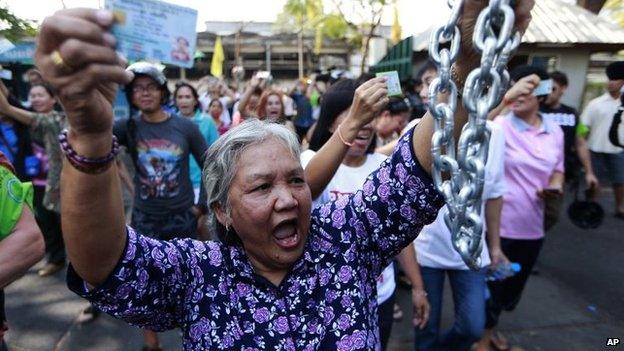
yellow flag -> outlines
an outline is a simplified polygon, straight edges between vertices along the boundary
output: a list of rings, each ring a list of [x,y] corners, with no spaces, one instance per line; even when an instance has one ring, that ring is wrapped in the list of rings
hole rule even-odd
[[[391,31],[391,39],[392,43],[396,45],[401,39],[402,34],[402,30],[401,26],[399,22],[398,10],[396,1],[394,1],[393,4],[393,11],[394,17],[392,26]]]
[[[223,69],[224,53],[221,38],[217,36],[214,47],[212,59],[210,72],[212,76],[219,77],[223,77]]]

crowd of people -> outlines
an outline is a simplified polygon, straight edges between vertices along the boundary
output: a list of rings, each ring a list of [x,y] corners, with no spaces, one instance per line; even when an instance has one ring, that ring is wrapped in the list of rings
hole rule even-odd
[[[428,111],[429,86],[439,73],[434,63],[426,63],[414,78],[404,82],[404,97],[389,97],[385,78],[365,74],[356,79],[336,73],[326,81],[298,80],[286,89],[259,71],[239,92],[213,76],[194,82],[179,81],[171,85],[159,67],[143,61],[127,65],[115,55],[113,45],[101,39],[114,19],[107,11],[69,10],[56,13],[42,28],[36,55],[37,70],[30,71],[28,101],[22,102],[0,83],[0,209],[0,288],[7,286],[46,254],[46,263],[38,272],[42,279],[63,270],[69,257],[68,287],[92,304],[81,313],[80,322],[91,322],[102,311],[144,329],[144,351],[162,350],[157,332],[180,327],[185,350],[224,349],[259,350],[386,350],[393,323],[404,315],[396,300],[397,280],[410,288],[415,350],[509,350],[509,342],[496,328],[502,312],[515,309],[540,253],[546,232],[556,223],[566,183],[578,188],[583,180],[595,200],[603,183],[614,186],[615,216],[624,219],[624,126],[621,121],[624,62],[613,62],[607,69],[607,93],[590,102],[581,115],[561,102],[569,82],[565,73],[532,66],[512,67],[510,86],[487,123],[491,132],[483,195],[483,245],[479,270],[470,270],[455,250],[443,216],[449,211],[431,180],[432,118]],[[441,330],[444,281],[449,276],[455,318],[449,330]],[[112,111],[116,84],[121,87],[131,108],[130,117],[113,120]],[[512,262],[521,264],[520,272],[503,280],[489,280],[489,273]],[[465,6],[461,34],[469,39],[479,6]],[[516,8],[516,28],[527,29],[532,0]],[[468,51],[457,61],[463,78],[478,63]],[[466,112],[456,111],[456,129],[466,123]],[[8,327],[0,298],[1,337]],[[541,82],[553,80],[551,91],[537,92]],[[86,50],[63,50],[69,40]]]

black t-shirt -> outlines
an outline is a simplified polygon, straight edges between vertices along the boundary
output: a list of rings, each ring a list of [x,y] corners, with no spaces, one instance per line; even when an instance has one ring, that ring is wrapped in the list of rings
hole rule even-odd
[[[562,128],[564,135],[564,161],[566,172],[569,176],[574,169],[578,169],[580,162],[577,155],[575,144],[576,130],[579,120],[577,112],[575,109],[564,104],[560,104],[560,107],[554,109],[542,104],[540,107],[540,112],[545,120],[550,120],[558,125]]]
[[[165,121],[158,123],[151,123],[135,117],[134,146],[136,150],[135,194],[134,207],[146,213],[157,215],[186,210],[192,207],[194,203],[194,193],[189,174],[189,155],[192,154],[198,164],[203,164],[203,158],[207,148],[207,144],[196,124],[184,118],[173,115]],[[122,145],[128,146],[129,142],[128,119],[117,120],[114,126],[114,133]]]

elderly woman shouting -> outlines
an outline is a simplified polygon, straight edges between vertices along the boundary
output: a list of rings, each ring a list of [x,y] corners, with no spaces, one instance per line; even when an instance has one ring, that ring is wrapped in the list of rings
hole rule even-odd
[[[135,325],[155,330],[182,329],[185,350],[227,349],[238,350],[374,350],[378,342],[375,280],[390,259],[415,238],[422,226],[434,220],[442,202],[430,179],[432,120],[427,115],[416,131],[409,132],[398,145],[395,153],[368,178],[361,191],[311,211],[311,197],[300,162],[296,136],[280,125],[254,121],[236,127],[210,147],[203,170],[210,205],[217,220],[216,230],[221,240],[204,242],[189,240],[161,241],[150,239],[124,225],[120,185],[113,160],[118,145],[112,136],[112,101],[115,95],[115,83],[126,84],[133,78],[113,49],[116,39],[107,31],[114,20],[110,12],[75,8],[59,12],[42,24],[35,58],[45,78],[57,88],[71,128],[61,136],[66,156],[61,178],[63,227],[71,264],[67,281],[71,289],[95,303],[100,309]],[[377,78],[361,86],[356,92],[351,112],[330,140],[332,148],[354,141],[360,128],[368,123],[387,101],[385,82]],[[465,1],[462,26],[468,43],[474,21],[484,1]],[[457,72],[462,79],[475,64],[474,55],[466,50],[458,60]],[[522,28],[528,23],[529,1],[523,1],[518,9]],[[457,112],[457,125],[465,124],[466,112]]]

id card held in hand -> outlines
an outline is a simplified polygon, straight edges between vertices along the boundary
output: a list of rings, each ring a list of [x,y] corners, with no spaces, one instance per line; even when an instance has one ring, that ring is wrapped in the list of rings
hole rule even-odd
[[[193,62],[197,36],[196,32],[197,10],[156,0],[107,0],[104,7],[113,13],[115,22],[112,28],[112,33],[117,39],[117,51],[121,52],[130,61],[142,60],[153,60],[168,64],[189,68],[193,66]]]
[[[387,77],[388,96],[398,96],[402,95],[402,92],[398,72],[396,71],[390,71],[386,72],[382,72],[376,73],[376,77],[385,76]]]

